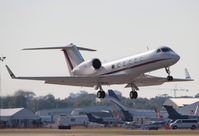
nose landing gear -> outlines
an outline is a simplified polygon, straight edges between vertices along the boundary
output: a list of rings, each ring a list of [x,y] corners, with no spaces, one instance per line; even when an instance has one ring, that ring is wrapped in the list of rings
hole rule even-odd
[[[169,67],[165,67],[165,69],[168,75],[167,77],[167,81],[173,81],[173,77],[169,74],[171,74],[170,69]]]

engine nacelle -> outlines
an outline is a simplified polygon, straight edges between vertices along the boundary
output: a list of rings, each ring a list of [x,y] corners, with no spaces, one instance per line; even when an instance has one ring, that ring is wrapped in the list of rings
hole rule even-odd
[[[86,61],[83,62],[77,66],[72,70],[73,75],[83,76],[86,75],[92,75],[96,73],[101,67],[102,65],[101,66],[101,61],[97,58],[96,58]]]

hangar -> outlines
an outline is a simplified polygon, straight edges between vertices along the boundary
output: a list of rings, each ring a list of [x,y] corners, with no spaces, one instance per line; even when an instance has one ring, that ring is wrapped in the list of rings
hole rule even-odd
[[[64,108],[50,109],[46,109],[38,111],[34,114],[38,115],[40,117],[42,122],[48,123],[52,123],[56,122],[59,117],[64,115],[73,116],[87,115],[85,114],[89,112],[97,116],[102,117],[112,117],[112,115],[110,111],[112,110],[112,107],[110,106],[88,106],[90,107],[78,108]]]
[[[23,108],[11,108],[9,109],[0,109],[0,113],[1,127],[18,128],[26,128],[33,127],[34,121],[38,120],[40,118],[37,116],[32,112],[27,109]]]

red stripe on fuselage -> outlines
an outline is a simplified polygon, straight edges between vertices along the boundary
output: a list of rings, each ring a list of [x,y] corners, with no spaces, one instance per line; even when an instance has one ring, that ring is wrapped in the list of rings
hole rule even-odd
[[[138,67],[149,64],[153,63],[164,60],[170,60],[168,59],[158,59],[160,60],[155,60],[147,62],[140,64],[129,67],[121,69],[114,71],[102,74],[105,75],[112,74],[126,70]]]
[[[68,55],[67,50],[63,49],[64,54],[67,62],[68,62],[69,66],[71,69],[72,71],[73,69],[74,68],[70,59]]]

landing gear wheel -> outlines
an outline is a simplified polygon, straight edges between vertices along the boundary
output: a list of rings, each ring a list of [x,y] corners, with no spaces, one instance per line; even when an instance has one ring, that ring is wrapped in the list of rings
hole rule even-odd
[[[103,92],[102,90],[102,97],[100,98],[105,98],[105,94],[106,95],[104,90]]]
[[[167,79],[167,81],[173,81],[173,77],[172,76],[168,76]]]
[[[136,99],[138,97],[138,93],[135,91],[131,91],[129,95],[131,99]]]
[[[165,69],[168,75],[167,77],[167,81],[173,81],[173,77],[169,75],[171,74],[170,69],[171,68],[167,67]]]
[[[97,97],[100,98],[105,98],[105,92],[103,91],[98,91],[97,93]]]

